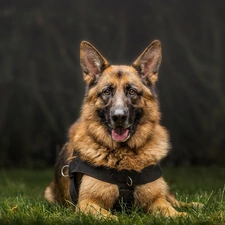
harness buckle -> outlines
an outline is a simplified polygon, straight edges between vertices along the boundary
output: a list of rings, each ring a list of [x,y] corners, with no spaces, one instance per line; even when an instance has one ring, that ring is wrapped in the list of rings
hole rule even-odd
[[[64,165],[61,169],[61,175],[66,178],[69,177],[69,174],[65,174],[64,171],[65,168],[68,168],[69,170],[69,165]]]

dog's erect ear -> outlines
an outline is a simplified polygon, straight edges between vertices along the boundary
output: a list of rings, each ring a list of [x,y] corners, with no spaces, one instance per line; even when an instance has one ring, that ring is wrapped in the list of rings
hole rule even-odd
[[[154,84],[158,77],[158,72],[161,62],[161,57],[162,59],[161,52],[161,45],[160,41],[156,40],[151,43],[137,59],[132,65],[135,69],[137,69],[140,75],[143,80],[147,85],[152,84]]]
[[[102,72],[105,68],[109,66],[108,62],[107,61],[100,53],[97,49],[88,42],[86,41],[82,41],[80,47],[80,63],[83,70],[84,78],[84,79],[88,85],[95,83],[99,77],[100,77]]]

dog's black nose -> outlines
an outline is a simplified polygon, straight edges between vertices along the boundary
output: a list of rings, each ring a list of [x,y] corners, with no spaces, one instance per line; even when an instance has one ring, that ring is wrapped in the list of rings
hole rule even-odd
[[[113,110],[111,115],[112,119],[112,120],[116,125],[123,124],[125,121],[126,123],[127,117],[128,119],[128,114],[127,110],[119,108],[118,108],[114,110]]]

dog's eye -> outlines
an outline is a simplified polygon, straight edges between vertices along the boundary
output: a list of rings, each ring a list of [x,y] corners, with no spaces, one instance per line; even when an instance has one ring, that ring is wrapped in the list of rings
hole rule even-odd
[[[111,90],[109,89],[105,89],[103,92],[103,94],[107,96],[111,95]]]
[[[131,88],[130,88],[128,92],[130,96],[131,94],[132,96],[137,94],[137,91],[135,89]]]

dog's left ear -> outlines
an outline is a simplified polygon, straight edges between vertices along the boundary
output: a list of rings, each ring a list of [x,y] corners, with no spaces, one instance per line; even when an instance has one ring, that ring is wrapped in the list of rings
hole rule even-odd
[[[82,41],[80,45],[80,63],[83,70],[84,78],[88,86],[89,85],[94,84],[102,74],[103,70],[109,66],[109,64],[107,61],[96,48],[86,41]]]
[[[158,73],[161,62],[161,57],[162,59],[161,52],[161,45],[160,41],[156,40],[152,42],[136,60],[132,65],[139,73],[141,77],[147,85],[152,84],[153,84],[157,81],[158,77]]]

